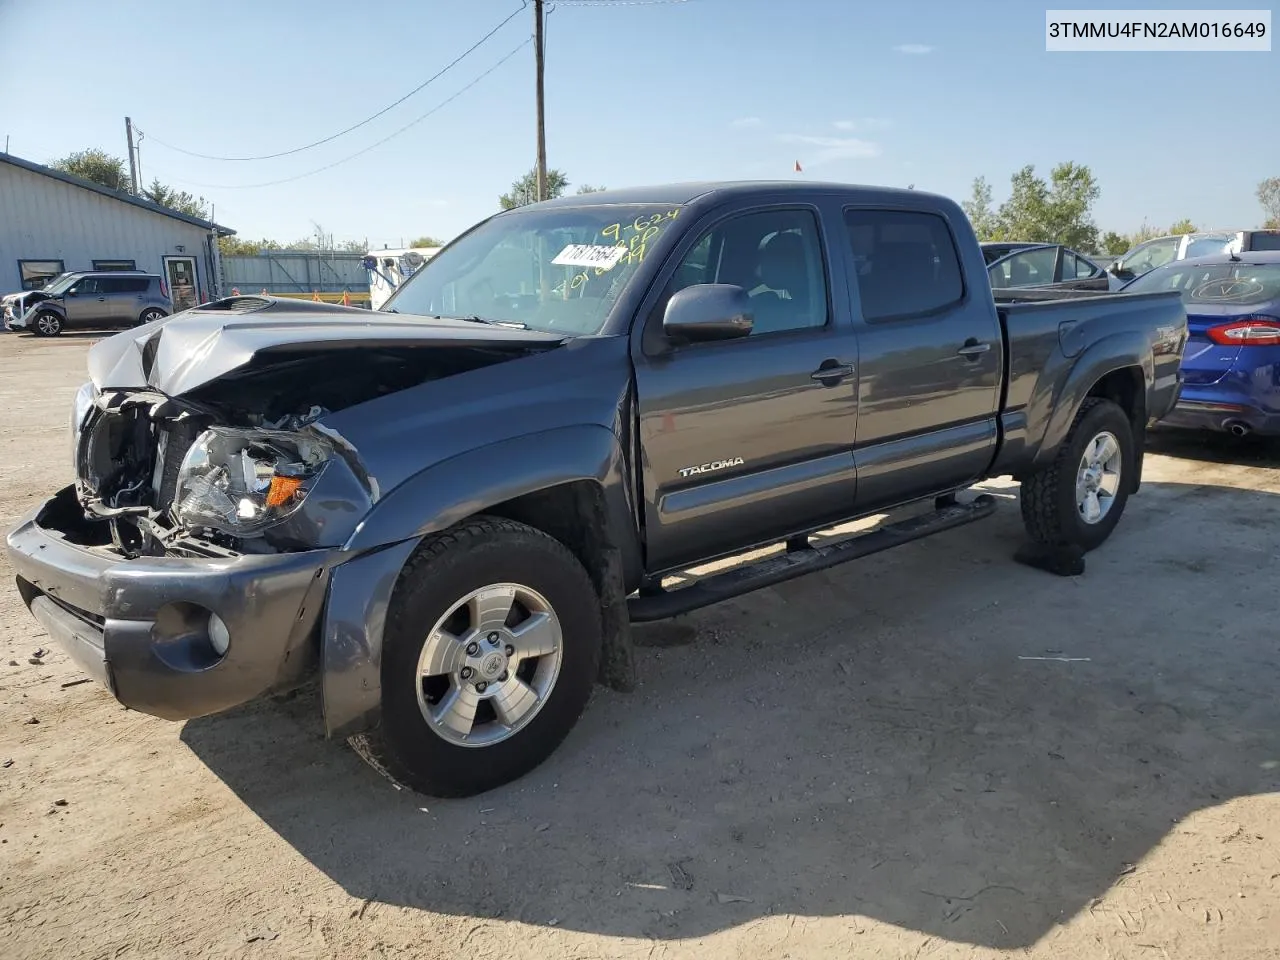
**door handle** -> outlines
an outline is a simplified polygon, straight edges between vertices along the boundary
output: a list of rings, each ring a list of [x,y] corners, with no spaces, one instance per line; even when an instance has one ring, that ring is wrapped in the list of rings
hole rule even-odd
[[[99,297],[97,298],[98,302],[105,302],[107,298],[103,297]]]
[[[970,338],[965,343],[957,352],[958,355],[969,359],[975,359],[983,354],[988,353],[991,348],[990,342],[978,342],[975,338]]]
[[[834,386],[854,374],[854,368],[852,364],[842,363],[834,359],[823,360],[819,368],[810,375],[812,380],[819,382],[826,386]]]

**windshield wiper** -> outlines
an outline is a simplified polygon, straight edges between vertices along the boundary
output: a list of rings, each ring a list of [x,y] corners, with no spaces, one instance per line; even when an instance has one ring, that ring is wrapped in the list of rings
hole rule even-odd
[[[516,321],[501,320],[486,318],[476,315],[470,315],[466,316],[452,316],[448,317],[440,316],[435,317],[435,319],[448,319],[487,324],[500,326],[517,329],[529,329],[526,324]]]

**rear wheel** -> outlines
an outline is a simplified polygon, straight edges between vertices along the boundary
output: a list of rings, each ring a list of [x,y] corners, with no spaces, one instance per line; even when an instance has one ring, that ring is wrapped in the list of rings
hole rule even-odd
[[[139,319],[139,325],[144,325],[163,318],[167,315],[164,311],[158,308],[150,308],[143,311]]]
[[[45,311],[37,315],[32,322],[32,330],[38,336],[57,336],[63,331],[63,321],[57,314],[50,311]]]
[[[1027,532],[1038,543],[1053,545],[1076,545],[1087,551],[1098,547],[1110,536],[1125,508],[1135,467],[1135,451],[1131,425],[1123,410],[1111,400],[1093,397],[1082,404],[1071,429],[1052,462],[1023,480],[1021,488],[1021,510]]]
[[[601,648],[599,600],[584,567],[564,545],[536,529],[504,519],[480,517],[425,541],[402,573],[388,610],[382,657],[382,721],[376,731],[356,739],[356,750],[400,783],[434,796],[467,796],[498,786],[531,771],[554,751],[583,712],[597,672]]]

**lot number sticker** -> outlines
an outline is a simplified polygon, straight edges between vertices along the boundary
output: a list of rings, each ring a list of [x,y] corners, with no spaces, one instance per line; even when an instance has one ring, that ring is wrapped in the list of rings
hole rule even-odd
[[[628,253],[628,247],[624,245],[570,244],[560,251],[551,262],[558,265],[585,267],[592,267],[602,270],[612,269]]]

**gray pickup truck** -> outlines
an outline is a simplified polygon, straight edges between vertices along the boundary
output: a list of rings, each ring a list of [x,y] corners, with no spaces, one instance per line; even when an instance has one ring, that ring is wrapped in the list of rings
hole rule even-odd
[[[550,755],[578,719],[597,680],[625,689],[634,681],[630,623],[667,617],[990,515],[993,498],[956,495],[983,478],[1010,474],[1022,482],[1021,509],[1031,541],[1091,550],[1108,538],[1141,478],[1144,428],[1174,406],[1187,327],[1179,295],[1019,290],[993,298],[979,244],[957,204],[922,192],[802,183],[673,185],[565,198],[496,215],[457,238],[398,290],[381,313],[258,297],[226,298],[97,343],[71,416],[76,477],[8,535],[19,592],[36,617],[82,667],[130,708],[173,720],[219,712],[318,675],[326,733],[355,739],[363,755],[401,782],[432,795],[469,795],[520,777]],[[774,543],[774,552],[675,589],[664,575]],[[864,535],[813,544],[810,532],[910,505]]]

